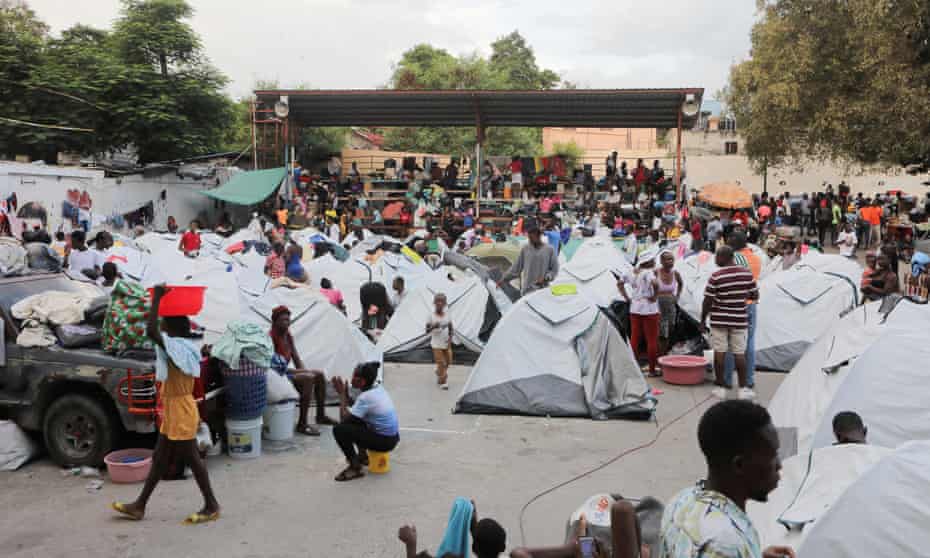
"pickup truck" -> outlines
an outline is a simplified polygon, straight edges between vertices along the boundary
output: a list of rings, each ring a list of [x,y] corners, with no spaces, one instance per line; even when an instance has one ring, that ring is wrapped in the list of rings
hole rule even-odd
[[[149,433],[155,430],[153,407],[155,388],[153,379],[154,361],[119,358],[104,352],[99,347],[69,349],[56,345],[49,347],[20,347],[15,342],[20,330],[18,321],[13,318],[10,311],[12,305],[28,296],[50,291],[87,292],[93,296],[104,294],[96,285],[73,280],[63,274],[34,274],[0,279],[0,313],[4,322],[0,337],[0,412],[8,416],[27,431],[41,432],[50,457],[59,464],[68,466],[99,465],[125,432]],[[147,413],[144,404],[130,411],[130,389],[134,398],[149,400]],[[130,370],[133,375],[132,382],[125,381]]]

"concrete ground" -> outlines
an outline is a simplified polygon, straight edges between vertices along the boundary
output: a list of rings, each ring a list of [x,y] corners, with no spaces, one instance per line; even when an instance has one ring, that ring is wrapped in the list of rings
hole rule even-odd
[[[225,456],[208,459],[209,473],[224,514],[217,523],[194,527],[181,525],[181,520],[202,505],[193,479],[161,483],[156,489],[143,522],[137,523],[117,518],[108,508],[112,500],[132,501],[142,485],[117,485],[107,481],[100,490],[88,493],[86,479],[62,476],[62,471],[45,458],[16,472],[0,474],[0,491],[4,513],[0,515],[0,555],[11,558],[104,556],[245,557],[397,557],[404,552],[395,535],[400,524],[416,522],[422,549],[437,550],[452,501],[457,495],[476,500],[480,516],[497,518],[508,532],[508,548],[521,545],[519,511],[532,496],[598,465],[624,451],[652,441],[659,429],[684,414],[683,418],[665,430],[655,444],[631,454],[601,471],[541,498],[526,511],[524,526],[528,542],[538,546],[562,542],[567,516],[591,494],[608,491],[635,497],[653,495],[664,501],[705,474],[696,439],[696,423],[706,407],[711,385],[678,388],[656,380],[654,386],[663,390],[655,422],[597,421],[503,416],[453,415],[449,413],[470,369],[458,365],[451,369],[451,391],[438,391],[430,366],[387,364],[386,384],[399,410],[402,429],[400,446],[391,456],[392,472],[343,484],[332,481],[344,463],[328,427],[319,440],[300,436],[288,450],[268,452],[256,460],[236,461]],[[757,385],[761,402],[768,402],[784,375],[759,374]]]

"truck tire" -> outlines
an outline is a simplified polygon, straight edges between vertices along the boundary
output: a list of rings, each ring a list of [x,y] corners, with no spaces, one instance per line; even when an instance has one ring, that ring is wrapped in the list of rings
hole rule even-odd
[[[70,394],[56,399],[49,407],[44,418],[43,431],[46,447],[52,459],[61,466],[97,466],[102,464],[104,456],[112,450],[115,434],[115,423],[109,412],[100,401],[84,395]]]

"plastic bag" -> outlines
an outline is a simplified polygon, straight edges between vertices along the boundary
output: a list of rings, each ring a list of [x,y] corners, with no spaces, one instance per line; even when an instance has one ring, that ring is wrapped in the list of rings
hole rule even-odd
[[[15,471],[38,454],[38,447],[24,432],[17,424],[11,421],[0,421],[0,471]]]
[[[270,404],[278,403],[283,401],[299,399],[299,393],[288,378],[270,369],[267,372],[267,403]]]

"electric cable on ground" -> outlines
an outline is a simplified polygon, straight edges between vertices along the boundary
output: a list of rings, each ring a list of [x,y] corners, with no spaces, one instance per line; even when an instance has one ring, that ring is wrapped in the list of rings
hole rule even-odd
[[[650,447],[656,443],[664,431],[700,407],[713,397],[709,395],[704,399],[686,410],[669,422],[660,427],[653,438],[649,441],[645,443],[626,450],[597,466],[549,488],[533,496],[521,509],[519,516],[519,521],[521,540],[521,545],[526,545],[524,526],[524,516],[528,507],[543,497],[554,492],[559,489],[593,474],[617,462],[623,458],[640,450]]]

